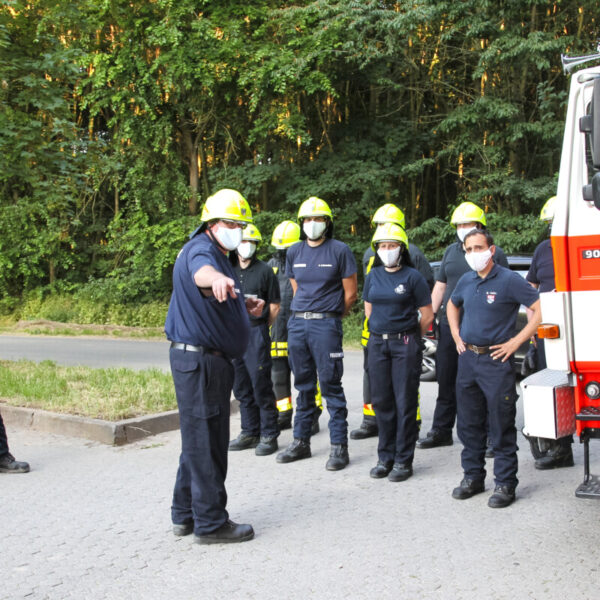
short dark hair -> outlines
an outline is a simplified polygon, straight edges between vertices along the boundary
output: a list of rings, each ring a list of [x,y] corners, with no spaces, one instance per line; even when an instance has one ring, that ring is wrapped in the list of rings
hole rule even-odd
[[[495,244],[494,243],[493,237],[487,229],[476,229],[467,233],[462,243],[465,244],[468,238],[474,235],[482,235],[484,236],[489,247]]]

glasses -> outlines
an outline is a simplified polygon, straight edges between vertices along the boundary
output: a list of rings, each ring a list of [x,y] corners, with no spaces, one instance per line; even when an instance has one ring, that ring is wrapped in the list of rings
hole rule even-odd
[[[232,229],[239,228],[244,229],[246,228],[248,224],[244,222],[233,221],[233,220],[222,219],[220,220],[227,228]]]

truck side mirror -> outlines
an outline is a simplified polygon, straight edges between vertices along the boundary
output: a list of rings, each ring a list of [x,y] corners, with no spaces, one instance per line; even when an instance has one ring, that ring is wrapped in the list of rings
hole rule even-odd
[[[600,210],[600,172],[594,175],[590,184],[583,186],[582,192],[584,200],[589,201],[593,201],[596,208]]]
[[[600,170],[600,78],[594,79],[592,99],[590,103],[590,113],[580,118],[579,123],[580,131],[589,135],[588,139],[590,147],[592,162],[594,169]]]

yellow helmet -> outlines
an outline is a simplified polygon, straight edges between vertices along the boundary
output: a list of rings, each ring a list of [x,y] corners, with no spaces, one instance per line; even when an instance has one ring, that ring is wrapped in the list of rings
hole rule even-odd
[[[262,237],[259,231],[253,224],[249,224],[243,231],[242,237],[242,241],[251,241],[256,243],[257,245],[262,242]]]
[[[372,224],[395,223],[404,229],[405,229],[405,217],[403,211],[393,204],[389,203],[378,208],[374,214],[372,220]]]
[[[300,240],[300,228],[297,223],[289,220],[286,220],[277,225],[277,226],[273,232],[271,243],[276,249],[286,249]]]
[[[251,224],[253,222],[251,210],[247,201],[239,192],[231,189],[221,189],[207,199],[203,207],[200,219],[205,222],[208,221],[222,219],[235,221],[247,224]]]
[[[373,236],[371,244],[372,249],[376,251],[377,244],[381,242],[388,242],[390,241],[404,244],[408,251],[409,245],[408,238],[404,229],[396,223],[385,223],[378,226]]]
[[[313,196],[304,201],[300,207],[298,214],[298,221],[302,221],[305,217],[314,217],[318,216],[327,217],[333,221],[332,211],[326,202],[319,198]]]
[[[540,219],[544,221],[552,221],[554,217],[555,209],[555,205],[557,198],[556,196],[552,196],[552,197],[548,199],[542,208],[540,215]]]
[[[451,224],[455,225],[472,222],[476,222],[481,224],[485,227],[487,225],[484,211],[472,202],[463,202],[453,212],[451,219]]]

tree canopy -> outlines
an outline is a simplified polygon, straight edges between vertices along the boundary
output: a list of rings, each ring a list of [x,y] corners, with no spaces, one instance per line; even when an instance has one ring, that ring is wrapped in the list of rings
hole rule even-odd
[[[447,217],[456,204],[469,199],[489,211],[496,238],[508,252],[531,251],[542,232],[536,219],[543,202],[555,192],[568,82],[561,69],[560,54],[591,52],[597,37],[595,1],[488,0],[400,0],[224,1],[214,0],[3,0],[0,6],[0,223],[0,296],[19,297],[33,289],[81,289],[134,302],[166,297],[170,289],[170,268],[179,248],[197,222],[200,206],[209,194],[222,187],[237,188],[250,202],[265,240],[279,221],[294,217],[301,202],[312,194],[323,198],[334,208],[336,235],[361,254],[371,237],[370,216],[379,205],[392,201],[405,211],[410,234],[433,260],[453,237]]]

